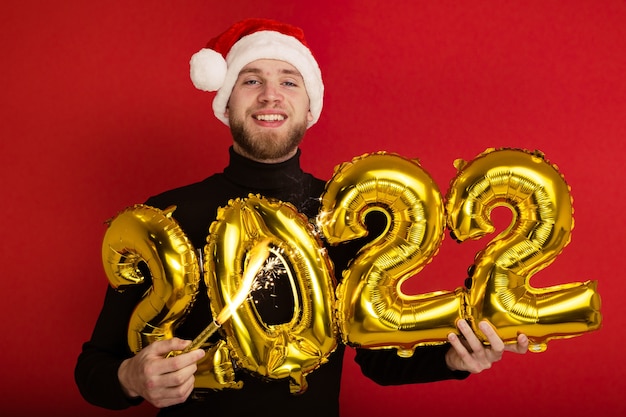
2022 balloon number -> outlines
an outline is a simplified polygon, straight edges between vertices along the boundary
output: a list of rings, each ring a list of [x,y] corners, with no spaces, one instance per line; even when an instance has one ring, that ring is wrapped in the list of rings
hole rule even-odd
[[[478,336],[487,341],[476,325],[483,319],[490,320],[505,343],[514,343],[521,332],[529,336],[532,351],[542,352],[550,339],[574,337],[597,329],[601,326],[600,300],[596,281],[577,282],[537,289],[528,284],[532,276],[552,263],[569,242],[573,224],[571,190],[558,170],[539,153],[516,149],[488,149],[470,162],[456,161],[458,173],[450,184],[445,201],[435,183],[416,161],[384,152],[363,155],[338,166],[323,193],[315,227],[290,204],[257,196],[234,200],[220,210],[211,228],[205,249],[205,276],[214,315],[227,305],[239,285],[250,249],[261,240],[271,239],[274,260],[286,270],[294,292],[294,313],[291,321],[278,325],[265,323],[252,302],[245,302],[224,325],[225,340],[212,347],[199,366],[195,387],[212,389],[241,388],[232,369],[233,358],[241,367],[273,379],[290,378],[292,394],[305,391],[306,375],[325,362],[336,346],[337,334],[348,345],[374,349],[395,348],[400,356],[411,356],[417,346],[444,344],[460,318],[467,319]],[[137,264],[147,261],[154,285],[131,317],[128,332],[129,345],[135,353],[152,341],[170,337],[192,303],[200,277],[193,249],[169,212],[139,205],[122,212],[110,222],[103,244],[103,264],[113,288],[142,282]],[[469,287],[409,296],[400,292],[402,282],[417,275],[438,253],[446,229],[459,241],[482,238],[495,230],[490,218],[492,209],[502,206],[510,208],[513,221],[475,256]],[[367,235],[365,216],[372,211],[382,212],[388,221],[385,231],[360,249],[345,271],[336,291],[332,268],[318,234],[333,246]]]

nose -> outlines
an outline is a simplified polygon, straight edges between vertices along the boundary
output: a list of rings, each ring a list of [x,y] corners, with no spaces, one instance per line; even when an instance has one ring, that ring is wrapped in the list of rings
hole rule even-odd
[[[266,82],[263,86],[262,90],[259,96],[259,101],[264,102],[275,102],[279,101],[283,99],[283,95],[280,91],[279,86],[274,83]]]

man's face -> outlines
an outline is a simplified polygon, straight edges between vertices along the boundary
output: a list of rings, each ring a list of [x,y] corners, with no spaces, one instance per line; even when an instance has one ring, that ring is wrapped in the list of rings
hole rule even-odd
[[[242,68],[231,93],[226,112],[233,137],[235,152],[260,162],[281,162],[293,156],[307,129],[307,124],[313,119],[309,107],[309,100],[302,76],[291,64],[283,61],[262,59],[254,61]]]

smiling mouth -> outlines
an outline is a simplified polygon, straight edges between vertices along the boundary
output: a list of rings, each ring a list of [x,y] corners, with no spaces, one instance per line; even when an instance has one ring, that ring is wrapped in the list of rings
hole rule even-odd
[[[253,117],[257,120],[262,121],[281,121],[285,120],[285,116],[280,114],[261,114],[260,115],[256,115]]]

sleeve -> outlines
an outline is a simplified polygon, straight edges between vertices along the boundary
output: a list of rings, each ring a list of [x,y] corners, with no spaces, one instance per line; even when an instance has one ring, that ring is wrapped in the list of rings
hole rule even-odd
[[[445,361],[445,355],[450,346],[446,344],[441,345],[417,347],[412,357],[404,358],[397,355],[396,349],[370,349],[356,348],[355,361],[360,367],[363,374],[370,379],[380,385],[395,385],[432,382],[453,379],[464,379],[469,376],[469,372],[459,371],[453,371],[448,368]]]
[[[103,306],[95,326],[90,340],[83,344],[81,352],[78,357],[74,372],[75,381],[81,394],[86,401],[94,405],[109,409],[124,409],[141,403],[142,399],[131,399],[126,396],[119,382],[117,374],[120,364],[126,359],[133,355],[128,346],[127,337],[128,322],[131,314],[146,288],[145,284],[139,287],[130,288],[120,292],[108,286]]]

